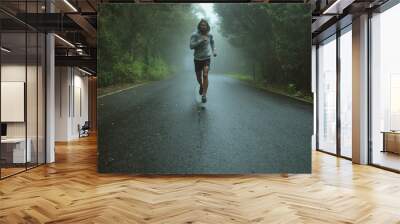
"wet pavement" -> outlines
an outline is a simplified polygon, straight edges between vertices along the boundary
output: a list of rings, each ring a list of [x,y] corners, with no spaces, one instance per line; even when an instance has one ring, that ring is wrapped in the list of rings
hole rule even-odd
[[[168,79],[151,83],[98,99],[99,172],[121,172],[147,174],[225,174],[248,173],[303,173],[311,171],[312,105],[283,96],[257,89],[238,80],[219,74],[209,74],[210,84],[208,94],[208,102],[204,105],[200,103],[195,75],[189,73],[175,76]]]

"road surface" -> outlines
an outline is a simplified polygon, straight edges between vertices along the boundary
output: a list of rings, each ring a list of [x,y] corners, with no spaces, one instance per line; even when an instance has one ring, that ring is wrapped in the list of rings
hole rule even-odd
[[[312,105],[283,96],[257,89],[241,81],[223,75],[209,74],[210,83],[207,102],[203,108],[196,100],[197,84],[194,74],[189,73],[175,76],[168,79],[151,83],[118,93],[103,97],[98,100],[99,140],[99,172],[122,172],[146,174],[220,174],[276,172],[283,173],[302,173],[311,172]]]

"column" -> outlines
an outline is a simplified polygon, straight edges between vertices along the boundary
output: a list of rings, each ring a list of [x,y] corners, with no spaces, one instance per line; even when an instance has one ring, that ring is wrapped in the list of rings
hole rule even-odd
[[[48,33],[46,36],[46,163],[51,163],[55,161],[55,146],[54,142],[55,126],[55,45],[54,34]],[[54,12],[54,6],[51,1],[46,1],[47,12]]]
[[[354,163],[361,164],[368,164],[368,15],[364,14],[353,19],[352,30],[352,48],[353,52],[352,57],[352,93],[353,97],[352,102],[352,159]]]

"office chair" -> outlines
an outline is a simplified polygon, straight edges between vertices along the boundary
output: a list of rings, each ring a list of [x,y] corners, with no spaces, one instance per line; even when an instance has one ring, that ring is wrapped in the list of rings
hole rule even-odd
[[[79,124],[78,123],[79,138],[83,137],[87,137],[89,134],[90,124],[89,126],[89,121],[85,121],[84,125],[81,128]]]

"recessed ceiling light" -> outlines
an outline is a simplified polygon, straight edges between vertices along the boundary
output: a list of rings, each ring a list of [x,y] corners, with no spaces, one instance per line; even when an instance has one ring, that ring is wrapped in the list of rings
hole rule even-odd
[[[84,70],[78,67],[78,71],[79,70],[84,73],[90,76],[93,75],[87,71]]]
[[[75,48],[75,45],[74,45],[70,42],[60,36],[56,34],[53,35],[65,43],[73,48]]]
[[[1,51],[3,51],[7,53],[10,53],[12,51],[6,48],[2,47],[1,46]]]
[[[341,0],[337,0],[325,10],[324,11],[322,14],[336,13],[335,12],[336,10],[337,12],[337,8],[336,8]],[[335,9],[335,11],[333,12],[332,13],[332,9]]]
[[[73,11],[78,12],[78,11],[68,0],[64,0],[65,4],[67,4]]]

